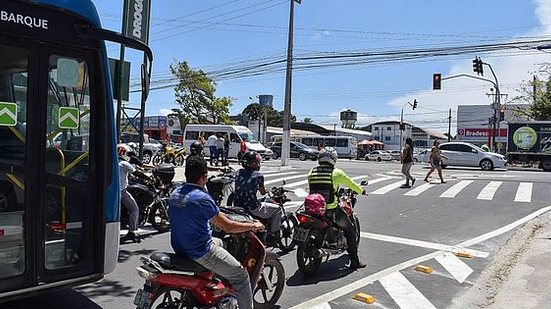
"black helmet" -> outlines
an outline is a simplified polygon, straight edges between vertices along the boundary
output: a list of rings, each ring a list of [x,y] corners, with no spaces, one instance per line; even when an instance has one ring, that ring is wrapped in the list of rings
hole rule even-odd
[[[260,155],[255,151],[248,151],[242,156],[241,163],[244,168],[255,170],[257,171],[260,170],[261,163],[262,159]]]
[[[195,156],[203,156],[203,146],[200,142],[196,141],[190,145],[190,155]]]

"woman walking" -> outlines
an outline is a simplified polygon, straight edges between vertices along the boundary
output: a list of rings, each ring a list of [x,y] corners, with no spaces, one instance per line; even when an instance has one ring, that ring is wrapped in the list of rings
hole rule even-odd
[[[429,182],[428,178],[429,178],[434,171],[434,170],[438,170],[438,174],[442,183],[446,183],[443,178],[442,173],[442,158],[448,159],[447,157],[443,156],[439,147],[439,141],[435,140],[433,145],[429,159],[430,165],[431,163],[431,168],[427,174],[424,180],[424,181]]]
[[[405,184],[400,187],[402,188],[409,188],[412,186],[415,184],[415,180],[410,173],[411,168],[413,165],[413,143],[412,139],[408,137],[405,142],[405,145],[403,150],[402,151],[401,159],[402,163],[402,173],[406,178],[406,182]],[[411,181],[411,186],[410,185],[410,179]]]

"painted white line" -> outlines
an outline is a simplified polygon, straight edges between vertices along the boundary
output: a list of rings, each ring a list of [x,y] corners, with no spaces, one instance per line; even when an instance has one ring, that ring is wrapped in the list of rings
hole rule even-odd
[[[351,283],[297,305],[290,309],[309,309],[316,305],[322,304],[343,296],[364,286],[374,282],[387,275],[410,267],[446,253],[442,251],[437,251],[402,263],[388,268],[374,274]],[[492,231],[456,245],[456,247],[468,247],[479,243],[507,232],[528,221],[542,214],[551,210],[551,206],[548,206],[497,230]]]
[[[311,308],[314,309],[331,309],[331,305],[330,307],[329,303],[322,303],[324,304],[317,305]]]
[[[274,179],[267,181],[264,182],[265,185],[273,184],[276,183],[293,179],[302,178],[306,177],[306,175],[302,174],[300,175],[288,176],[286,177]]]
[[[370,193],[371,194],[380,195],[385,194],[399,187],[405,183],[403,181],[399,181],[394,183],[393,183],[380,188]]]
[[[517,202],[531,202],[533,183],[520,182],[514,201]]]
[[[292,183],[286,184],[285,187],[297,187],[302,185],[306,185],[308,182],[308,180],[304,180],[300,181]]]
[[[264,174],[265,178],[271,177],[286,176],[294,174],[298,174],[300,172],[296,171],[277,171],[279,172],[270,173],[266,175],[266,173],[262,172],[260,173]]]
[[[454,246],[438,243],[429,242],[420,240],[404,238],[400,237],[384,235],[366,232],[361,232],[361,237],[364,238],[386,242],[396,243],[401,244],[432,249],[450,252],[464,252],[469,253],[475,257],[486,258],[489,256],[489,253],[482,251],[471,249],[465,249]]]
[[[452,253],[447,253],[443,255],[435,257],[435,260],[443,266],[459,283],[463,283],[467,278],[474,270]]]
[[[390,180],[393,179],[397,179],[393,177],[382,177],[380,178],[379,178],[367,181],[369,182],[369,185],[378,183],[384,181]]]
[[[496,192],[503,182],[499,181],[492,181],[488,184],[487,184],[479,194],[477,198],[479,200],[492,200]]]
[[[303,204],[303,201],[290,201],[292,202],[288,202],[284,204],[284,208],[287,209],[294,208]]]
[[[440,197],[447,198],[453,198],[459,193],[466,187],[474,181],[472,180],[462,180],[450,188],[440,195]]]
[[[436,307],[399,272],[394,272],[378,280],[401,309],[436,309]]]
[[[417,196],[434,186],[434,185],[429,183],[425,183],[409,191],[404,194],[406,196]]]

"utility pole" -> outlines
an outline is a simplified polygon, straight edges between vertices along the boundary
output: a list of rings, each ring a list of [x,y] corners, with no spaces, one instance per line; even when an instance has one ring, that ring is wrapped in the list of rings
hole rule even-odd
[[[294,2],[296,1],[300,4],[301,0],[290,0],[289,32],[288,37],[287,60],[286,74],[285,95],[284,109],[283,124],[283,137],[281,159],[281,166],[287,166],[289,162],[290,152],[290,141],[291,119],[291,102],[292,80],[292,71],[293,49],[293,36],[294,14]]]
[[[450,142],[451,138],[451,122],[452,118],[451,113],[451,108],[449,109],[448,124],[448,142]]]

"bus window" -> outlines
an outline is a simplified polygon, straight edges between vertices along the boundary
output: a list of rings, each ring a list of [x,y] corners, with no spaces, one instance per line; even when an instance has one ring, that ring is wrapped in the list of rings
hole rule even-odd
[[[301,142],[306,145],[309,146],[317,146],[313,144],[313,138],[302,138],[302,141]]]
[[[0,99],[3,109],[9,110],[11,114],[5,113],[1,119],[0,130],[0,163],[10,168],[0,168],[0,229],[2,233],[0,239],[0,279],[19,275],[25,272],[25,262],[26,250],[24,237],[26,228],[23,219],[25,215],[25,174],[13,172],[26,165],[26,132],[25,128],[27,105],[27,77],[29,52],[24,49],[4,45],[0,45]]]
[[[324,138],[315,138],[313,139],[313,143],[312,147],[313,146],[317,147],[321,145],[324,146]]]
[[[325,138],[325,146],[328,147],[335,147],[335,138]]]
[[[348,147],[348,139],[340,138],[338,140],[337,138],[336,146],[339,147]]]
[[[240,135],[241,139],[247,142],[250,142],[255,141],[253,134],[250,132],[239,132],[239,137]]]
[[[186,140],[190,140],[195,141],[199,139],[199,132],[195,131],[187,131],[185,137]]]
[[[240,143],[241,141],[240,137],[238,137],[240,136],[234,133],[231,133],[230,136],[230,140],[231,142]]]

